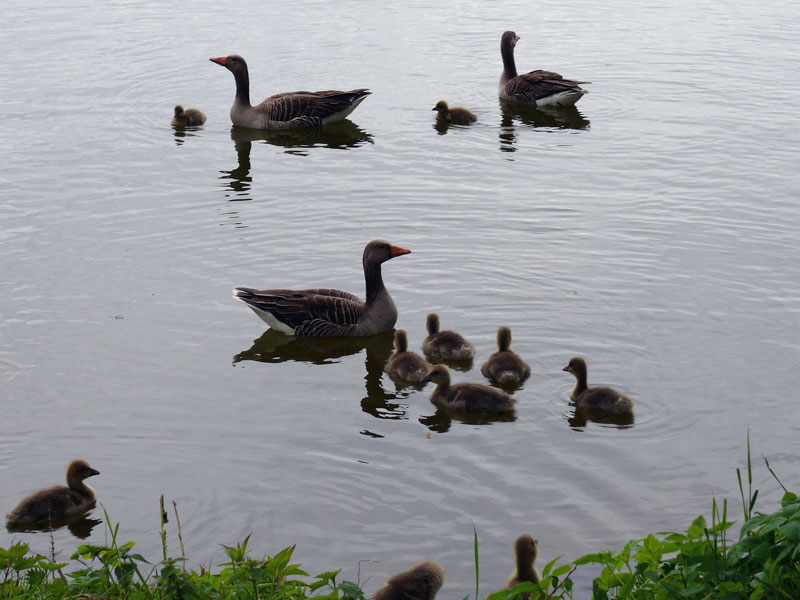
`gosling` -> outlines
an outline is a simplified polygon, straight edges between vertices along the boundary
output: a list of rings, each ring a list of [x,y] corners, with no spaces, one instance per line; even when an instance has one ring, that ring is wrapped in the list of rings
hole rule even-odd
[[[373,595],[373,600],[433,600],[444,582],[444,569],[438,562],[428,559],[420,562],[407,570],[390,577],[384,585]]]
[[[493,412],[500,413],[513,411],[515,400],[507,394],[499,390],[486,385],[474,383],[460,383],[451,385],[449,368],[444,365],[435,365],[423,379],[422,382],[433,381],[437,386],[431,396],[431,400],[435,405],[461,412]]]
[[[529,535],[522,535],[515,541],[516,570],[509,579],[506,585],[506,589],[512,588],[523,582],[539,583],[540,577],[534,565],[534,563],[538,555],[538,542]]]
[[[66,471],[66,477],[67,487],[57,486],[35,492],[21,501],[19,505],[6,515],[8,530],[25,525],[45,525],[49,522],[58,520],[82,513],[94,506],[95,502],[95,494],[93,489],[84,483],[84,479],[100,474],[97,470],[90,467],[88,463],[82,460],[75,460],[70,463]]]
[[[490,380],[500,385],[520,385],[530,377],[530,366],[525,362],[510,348],[511,334],[509,327],[499,327],[497,334],[497,341],[498,349],[481,368],[482,374]]]
[[[584,359],[579,357],[573,357],[568,365],[561,370],[573,373],[577,381],[570,397],[578,408],[588,412],[601,412],[609,414],[631,413],[633,406],[633,399],[609,387],[587,387],[587,365]]]
[[[457,107],[449,108],[447,102],[440,100],[432,110],[437,112],[437,119],[448,123],[464,125],[468,125],[478,120],[477,118],[472,112],[465,108]]]
[[[429,334],[423,342],[422,349],[426,355],[445,360],[451,360],[455,361],[473,359],[475,352],[475,348],[473,344],[468,341],[459,334],[451,330],[440,331],[439,317],[436,313],[432,313],[427,316],[426,328]]]
[[[431,368],[430,364],[420,356],[412,352],[407,352],[408,344],[407,333],[403,330],[397,330],[394,335],[394,343],[396,351],[389,359],[384,369],[394,381],[402,381],[418,383],[422,380]]]
[[[192,108],[184,110],[180,104],[174,107],[174,116],[171,122],[172,125],[180,127],[193,126],[202,125],[206,120],[205,115],[197,109]]]

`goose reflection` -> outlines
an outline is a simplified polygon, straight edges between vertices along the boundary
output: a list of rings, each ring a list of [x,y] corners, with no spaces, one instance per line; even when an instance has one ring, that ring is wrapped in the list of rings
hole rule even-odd
[[[578,430],[583,430],[590,421],[602,425],[622,429],[633,428],[635,419],[633,412],[612,414],[600,412],[586,411],[574,406],[572,413],[567,413],[565,417],[571,428]]]
[[[94,527],[103,522],[99,519],[91,518],[87,512],[67,518],[52,521],[47,524],[39,526],[31,523],[7,528],[9,532],[54,531],[66,526],[75,537],[81,539],[85,539],[89,537]]]
[[[515,152],[517,139],[515,126],[516,124],[548,129],[565,129],[584,130],[590,128],[590,123],[575,106],[563,107],[536,107],[529,105],[500,100],[501,118],[501,126],[499,135],[500,143],[500,150],[504,152]]]
[[[407,407],[403,402],[408,395],[403,388],[399,388],[394,392],[384,389],[382,382],[386,363],[393,350],[394,331],[392,330],[370,337],[358,338],[309,338],[289,336],[268,328],[249,348],[233,356],[233,364],[243,361],[254,361],[268,363],[278,363],[290,361],[305,362],[321,365],[338,363],[342,357],[353,355],[365,350],[365,361],[366,373],[364,377],[366,394],[361,401],[362,410],[376,418],[397,420],[405,418]]]
[[[373,143],[373,137],[351,121],[346,119],[320,127],[312,127],[293,130],[262,130],[233,126],[231,130],[231,135],[237,155],[238,165],[233,169],[220,171],[220,179],[224,181],[226,191],[232,192],[229,196],[230,200],[251,200],[250,191],[252,184],[250,156],[253,142],[261,142],[286,148],[285,153],[307,156],[309,148],[323,147],[338,149],[354,148],[367,143]]]

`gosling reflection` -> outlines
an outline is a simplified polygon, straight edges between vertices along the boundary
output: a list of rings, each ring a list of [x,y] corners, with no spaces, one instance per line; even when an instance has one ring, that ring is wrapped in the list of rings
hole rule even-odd
[[[516,124],[530,126],[537,128],[585,130],[589,128],[590,123],[575,106],[563,107],[555,107],[551,106],[539,107],[500,100],[501,118],[501,124],[499,136],[500,144],[500,150],[504,152],[515,152],[517,140],[516,129]]]
[[[77,539],[85,539],[89,537],[94,527],[95,527],[103,521],[91,517],[85,513],[70,517],[51,521],[46,524],[39,525],[32,523],[23,524],[14,526],[6,526],[9,532],[55,531],[65,526]]]
[[[387,391],[382,384],[382,378],[387,360],[392,353],[394,334],[392,330],[374,336],[363,338],[309,338],[288,336],[269,328],[256,340],[250,348],[233,356],[233,364],[243,361],[254,361],[268,363],[278,363],[290,361],[305,362],[321,365],[338,363],[342,357],[353,355],[365,350],[365,361],[366,373],[364,377],[366,391],[366,395],[361,401],[361,407],[364,412],[381,419],[404,419],[408,408],[403,402],[408,394],[399,389],[395,392]]]
[[[600,411],[589,411],[576,407],[571,413],[567,413],[565,416],[569,425],[574,429],[582,430],[590,421],[601,425],[610,426],[621,429],[626,429],[634,426],[635,418],[632,412],[627,413],[611,414]]]

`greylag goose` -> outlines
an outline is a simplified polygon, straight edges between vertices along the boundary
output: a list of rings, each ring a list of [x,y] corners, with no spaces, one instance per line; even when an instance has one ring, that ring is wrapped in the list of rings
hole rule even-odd
[[[234,54],[228,56],[208,59],[225,67],[233,73],[236,84],[236,96],[230,111],[231,119],[234,125],[259,129],[289,129],[318,126],[344,119],[372,92],[366,89],[358,89],[347,91],[329,90],[313,92],[303,91],[282,93],[271,96],[256,106],[250,104],[248,65],[241,56]]]
[[[437,119],[448,123],[466,125],[477,121],[477,117],[470,110],[460,107],[454,107],[450,108],[445,100],[440,100],[432,110],[437,112]]]
[[[520,38],[512,31],[505,31],[501,38],[501,52],[504,68],[499,85],[499,97],[507,100],[539,106],[572,106],[588,91],[581,88],[580,84],[590,82],[567,80],[558,73],[540,70],[535,70],[521,75],[517,74],[514,56],[514,47]]]
[[[524,382],[530,375],[530,366],[525,362],[510,348],[511,334],[509,327],[499,327],[497,334],[498,351],[492,354],[488,361],[483,364],[481,368],[482,374],[495,383],[510,385],[518,385]]]
[[[509,579],[506,585],[506,589],[512,588],[523,582],[539,583],[540,578],[534,564],[538,554],[538,542],[529,535],[522,535],[515,541],[516,570]]]
[[[423,342],[422,349],[425,354],[437,358],[445,360],[467,360],[472,358],[475,353],[475,349],[473,345],[459,334],[451,330],[440,331],[439,316],[434,313],[427,315],[426,328],[429,334]]]
[[[428,559],[420,562],[407,570],[390,577],[384,585],[372,596],[373,600],[433,600],[444,582],[444,569],[438,562]]]
[[[410,250],[394,246],[383,240],[373,240],[365,246],[362,260],[366,285],[366,301],[360,300],[357,296],[340,290],[328,289],[289,290],[285,289],[258,290],[244,287],[236,288],[233,293],[236,298],[246,304],[271,327],[285,334],[303,337],[364,337],[390,330],[394,327],[397,317],[397,309],[383,283],[380,264],[395,257],[410,253]]]
[[[397,381],[420,382],[425,376],[431,368],[431,365],[421,357],[412,352],[407,352],[408,344],[407,333],[403,330],[397,330],[394,335],[394,343],[396,350],[389,359],[384,369],[387,374],[393,379]]]
[[[573,373],[577,381],[571,397],[577,408],[590,412],[602,412],[610,414],[631,412],[633,405],[633,399],[609,387],[587,387],[587,365],[584,359],[579,357],[573,357],[568,365],[561,370]]]
[[[11,529],[26,525],[45,525],[51,522],[82,513],[92,507],[95,503],[95,494],[93,489],[84,483],[84,479],[100,474],[97,470],[93,469],[84,460],[75,460],[70,463],[66,471],[66,478],[67,486],[56,486],[34,492],[21,501],[19,505],[6,515],[7,528]]]
[[[461,412],[511,412],[514,407],[514,399],[504,392],[486,385],[474,383],[460,383],[451,385],[450,371],[446,365],[434,365],[421,382],[433,381],[437,386],[431,396],[431,400],[435,405]]]
[[[174,107],[174,116],[171,122],[172,125],[180,127],[202,125],[206,120],[205,115],[197,109],[191,108],[184,110],[180,104]]]

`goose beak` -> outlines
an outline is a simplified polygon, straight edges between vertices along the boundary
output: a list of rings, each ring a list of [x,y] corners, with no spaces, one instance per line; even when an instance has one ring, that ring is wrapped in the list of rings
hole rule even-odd
[[[395,246],[390,246],[391,256],[394,257],[411,253],[411,251],[410,250]]]
[[[88,477],[99,475],[100,473],[100,472],[92,468],[90,468]]]
[[[211,58],[209,59],[210,61],[223,66],[226,66],[227,58],[228,57],[219,57],[215,58]]]

